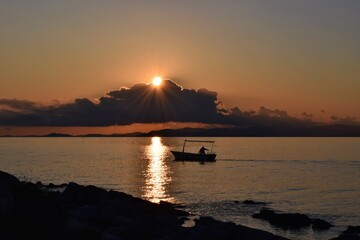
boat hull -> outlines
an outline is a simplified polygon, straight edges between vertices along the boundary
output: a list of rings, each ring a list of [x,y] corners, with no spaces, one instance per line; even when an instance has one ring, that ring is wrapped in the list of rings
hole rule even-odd
[[[175,151],[171,151],[171,152],[174,156],[176,161],[197,161],[212,162],[216,161],[215,158],[216,158],[216,154],[200,154],[184,152]]]

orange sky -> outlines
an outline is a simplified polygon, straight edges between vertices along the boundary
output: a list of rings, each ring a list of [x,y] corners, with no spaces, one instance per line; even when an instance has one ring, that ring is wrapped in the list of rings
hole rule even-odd
[[[64,102],[80,97],[97,98],[110,90],[140,82],[150,82],[153,76],[160,75],[170,79],[187,88],[204,88],[218,92],[218,98],[228,107],[238,106],[242,110],[257,109],[261,106],[285,110],[294,116],[300,116],[301,112],[313,113],[316,120],[327,121],[331,115],[360,118],[360,54],[359,1],[273,1],[195,1],[137,1],[75,2],[71,1],[51,2],[38,0],[34,1],[6,1],[0,2],[0,48],[0,99],[25,99],[47,103],[54,100]]]

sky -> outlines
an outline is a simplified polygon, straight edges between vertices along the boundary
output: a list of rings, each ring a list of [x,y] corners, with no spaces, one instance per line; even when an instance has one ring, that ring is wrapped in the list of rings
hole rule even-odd
[[[217,93],[216,102],[222,101],[221,108],[232,109],[237,107],[242,111],[261,111],[261,107],[272,110],[281,110],[294,117],[312,116],[312,120],[325,122],[340,119],[360,119],[360,2],[356,0],[328,0],[300,1],[296,0],[258,1],[254,0],[196,1],[117,1],[113,0],[101,1],[53,1],[49,0],[15,1],[2,0],[0,4],[0,96],[3,108],[6,100],[24,100],[50,106],[71,103],[78,98],[92,101],[124,86],[130,88],[140,82],[149,83],[154,76],[159,75],[185,89],[206,89]],[[0,124],[4,126],[9,119]]]

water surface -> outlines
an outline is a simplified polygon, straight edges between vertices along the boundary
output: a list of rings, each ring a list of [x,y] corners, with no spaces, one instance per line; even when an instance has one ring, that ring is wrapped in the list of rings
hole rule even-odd
[[[212,216],[220,220],[233,221],[240,224],[265,230],[294,239],[328,239],[337,235],[349,225],[360,225],[360,219],[360,138],[210,138],[215,141],[214,149],[218,155],[218,161],[214,163],[182,162],[175,162],[169,151],[173,149],[181,150],[184,138],[155,138],[0,138],[0,169],[25,180],[58,183],[74,181],[80,184],[90,184],[121,191],[156,202],[162,200],[184,204],[192,213]],[[260,210],[261,206],[247,206],[240,203],[246,199],[251,199],[268,203],[268,207],[285,212],[299,212],[328,220],[336,225],[332,230],[321,232],[315,232],[310,229],[299,231],[286,231],[274,228],[265,222],[251,218],[252,214]],[[197,152],[201,145],[192,144],[187,147],[189,151]]]

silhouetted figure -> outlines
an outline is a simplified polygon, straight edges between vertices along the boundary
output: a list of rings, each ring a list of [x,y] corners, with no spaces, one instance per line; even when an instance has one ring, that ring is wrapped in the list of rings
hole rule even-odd
[[[205,150],[209,150],[207,149],[203,146],[202,146],[199,151],[198,153],[201,154],[205,155]]]

